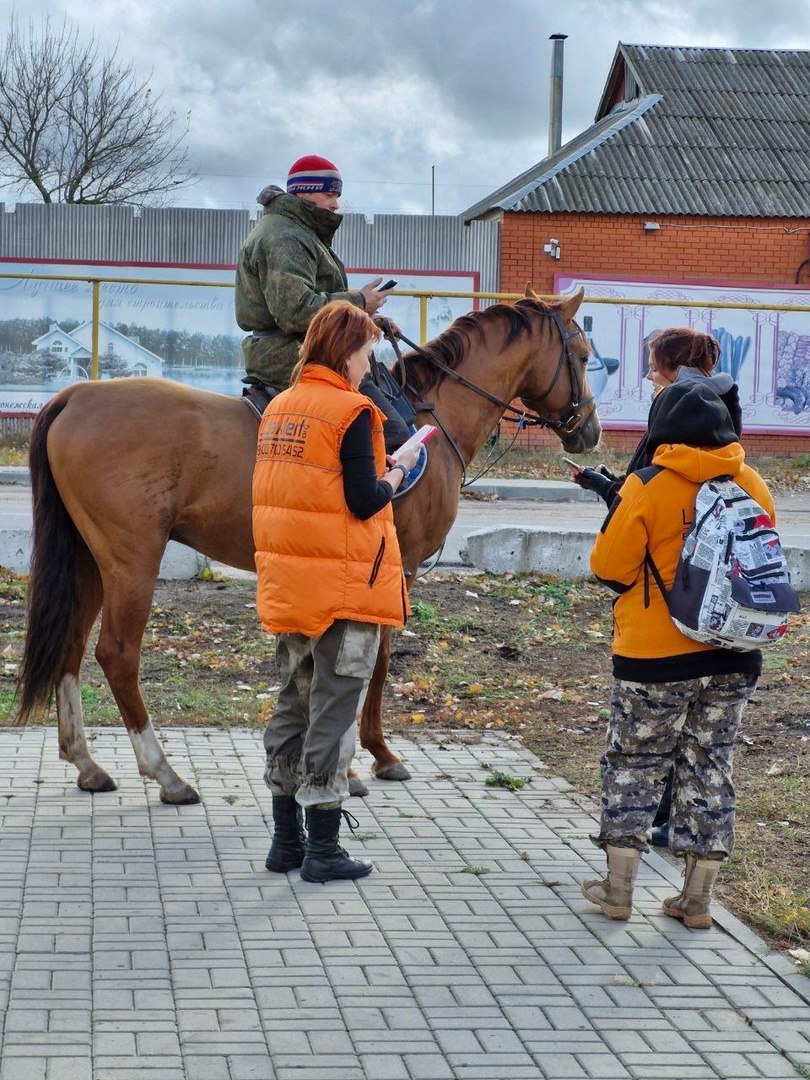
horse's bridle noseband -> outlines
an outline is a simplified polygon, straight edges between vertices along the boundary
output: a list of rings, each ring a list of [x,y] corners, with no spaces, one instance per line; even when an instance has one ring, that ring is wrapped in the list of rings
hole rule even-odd
[[[565,419],[542,416],[533,409],[519,410],[473,382],[416,344],[400,333],[399,338],[411,349],[446,375],[503,410],[503,419],[521,426],[541,426],[555,430],[564,435],[573,434],[583,422],[583,417],[577,412],[581,407],[594,401],[593,395],[581,401],[582,384],[569,343],[571,339],[582,334],[582,330],[577,326],[569,332],[557,310],[538,312],[552,319],[560,335],[561,343],[561,353],[549,387],[535,402],[544,401],[554,389],[561,373],[563,363],[567,363],[572,390],[571,411]],[[386,335],[393,347],[403,373],[403,389],[409,389],[402,357],[390,329],[386,327]],[[382,320],[385,326],[388,320]]]

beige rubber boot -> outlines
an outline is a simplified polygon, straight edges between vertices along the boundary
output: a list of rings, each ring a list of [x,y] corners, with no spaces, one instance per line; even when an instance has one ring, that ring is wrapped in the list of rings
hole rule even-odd
[[[709,929],[713,925],[710,910],[713,887],[721,866],[721,860],[713,859],[699,859],[693,854],[686,854],[685,859],[685,879],[681,894],[663,900],[663,910],[667,915],[680,920],[689,928]]]
[[[590,880],[583,882],[581,887],[583,896],[601,909],[603,913],[613,919],[625,921],[630,918],[634,883],[637,875],[640,859],[640,850],[635,848],[607,845],[605,849],[608,865],[607,876],[602,880]]]

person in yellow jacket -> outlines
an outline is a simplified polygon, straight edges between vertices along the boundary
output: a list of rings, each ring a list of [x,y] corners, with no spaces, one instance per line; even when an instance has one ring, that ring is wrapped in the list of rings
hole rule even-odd
[[[410,611],[391,505],[392,496],[418,458],[418,448],[399,456],[398,463],[385,455],[382,412],[357,388],[369,369],[369,354],[381,334],[368,314],[346,300],[328,303],[311,319],[289,389],[276,396],[266,409],[260,426],[253,482],[253,527],[257,576],[257,608],[263,629],[275,635],[281,686],[277,706],[265,732],[266,767],[265,780],[273,795],[274,835],[265,866],[274,873],[299,868],[307,881],[359,878],[372,871],[369,861],[351,859],[338,844],[343,801],[348,794],[348,770],[356,743],[356,724],[376,661],[381,625],[401,627]],[[306,833],[301,809],[306,809]]]
[[[761,652],[718,649],[683,636],[672,621],[666,602],[647,569],[648,552],[667,588],[671,587],[686,532],[692,524],[698,489],[704,480],[729,475],[775,519],[774,501],[762,478],[747,465],[729,411],[708,380],[676,381],[659,393],[647,437],[653,464],[628,475],[610,508],[591,553],[591,568],[596,577],[619,593],[614,605],[612,708],[602,766],[602,806],[600,834],[593,841],[607,852],[607,878],[583,882],[583,895],[613,919],[628,919],[641,851],[647,851],[650,829],[670,767],[674,767],[674,790],[669,822],[670,849],[685,859],[685,881],[681,893],[664,901],[664,912],[691,927],[711,927],[710,903],[712,888],[722,861],[733,851],[735,799],[732,781],[733,746],[743,710],[755,689],[762,665]]]

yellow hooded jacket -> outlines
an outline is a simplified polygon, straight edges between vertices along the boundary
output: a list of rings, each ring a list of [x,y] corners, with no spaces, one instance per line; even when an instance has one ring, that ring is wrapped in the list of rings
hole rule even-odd
[[[655,450],[652,466],[628,475],[602,526],[591,554],[590,565],[595,576],[620,594],[614,605],[614,675],[620,679],[645,682],[671,681],[718,673],[745,672],[759,673],[762,655],[757,651],[739,652],[714,648],[681,635],[672,621],[666,603],[644,562],[648,550],[667,588],[671,587],[685,536],[693,522],[698,488],[705,480],[728,475],[761,504],[775,523],[775,510],[772,496],[759,474],[744,464],[745,452],[737,441],[722,446],[702,448],[681,444],[662,444]]]

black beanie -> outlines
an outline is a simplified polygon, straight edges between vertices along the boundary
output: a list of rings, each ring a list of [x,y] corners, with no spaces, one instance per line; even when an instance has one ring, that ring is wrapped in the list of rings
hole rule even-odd
[[[700,380],[672,383],[657,395],[650,410],[648,432],[648,452],[651,456],[659,446],[667,444],[682,444],[694,447],[722,447],[739,440],[728,408],[708,382]]]

